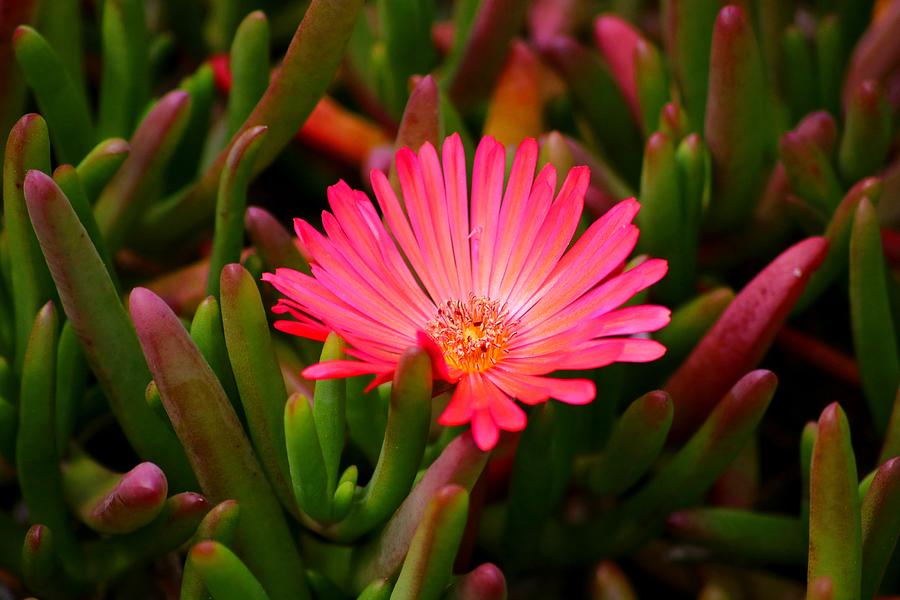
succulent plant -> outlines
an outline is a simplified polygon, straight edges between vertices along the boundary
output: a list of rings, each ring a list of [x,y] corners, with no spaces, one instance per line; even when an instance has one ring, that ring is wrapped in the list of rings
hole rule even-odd
[[[0,268],[0,597],[241,599],[762,598],[857,599],[900,594],[900,335],[900,135],[900,1],[537,0],[375,1],[22,0],[0,9],[0,117],[5,137]]]

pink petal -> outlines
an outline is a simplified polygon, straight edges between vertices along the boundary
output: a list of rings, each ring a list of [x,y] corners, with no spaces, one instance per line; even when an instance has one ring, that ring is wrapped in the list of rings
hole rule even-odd
[[[472,290],[471,262],[469,242],[470,229],[469,224],[467,190],[466,161],[462,144],[459,134],[455,133],[444,141],[442,148],[442,161],[444,173],[445,197],[449,218],[449,226],[460,290]]]
[[[396,164],[398,179],[401,187],[409,221],[426,265],[430,270],[429,275],[435,287],[434,291],[437,295],[432,297],[437,304],[453,297],[457,286],[455,266],[444,261],[451,259],[449,252],[449,239],[445,249],[439,242],[445,238],[449,238],[446,217],[441,221],[436,220],[438,207],[444,208],[445,204],[443,197],[439,198],[430,197],[418,156],[408,148],[402,148],[396,152]],[[426,147],[433,151],[430,144],[426,144],[421,151],[426,152]]]
[[[365,194],[351,189],[341,181],[328,189],[329,202],[335,215],[323,214],[323,224],[334,247],[369,280],[386,288],[392,298],[400,297],[423,316],[430,316],[434,307],[412,275],[372,204]]]
[[[589,181],[589,171],[587,167],[574,167],[569,173],[547,216],[542,224],[534,243],[534,250],[530,264],[525,265],[518,281],[510,294],[510,302],[511,314],[516,314],[521,306],[544,281],[549,273],[553,270],[566,249],[577,227],[584,206],[584,197]]]
[[[463,377],[457,385],[450,402],[438,418],[438,423],[447,426],[456,426],[466,424],[472,419],[475,409],[475,401],[472,389],[472,381],[470,377]]]
[[[497,391],[492,396],[488,409],[494,421],[502,430],[509,431],[520,431],[524,429],[527,423],[525,412],[491,382],[486,384]]]
[[[671,317],[671,311],[667,307],[654,305],[640,305],[622,308],[605,314],[595,319],[587,328],[590,332],[592,337],[597,337],[617,335],[627,335],[657,331],[669,324]]]
[[[321,379],[343,378],[369,374],[378,374],[388,372],[393,369],[393,365],[377,364],[379,365],[352,360],[331,360],[312,365],[303,370],[302,376],[308,379],[316,380]]]
[[[535,239],[551,207],[556,179],[556,172],[552,165],[548,163],[540,171],[535,181],[528,199],[517,218],[505,231],[505,235],[515,237],[505,268],[500,286],[496,293],[496,298],[501,302],[507,302],[513,289],[520,280],[526,278],[522,272],[535,252],[534,244],[523,244],[520,240],[531,240]]]
[[[605,339],[587,342],[572,348],[568,352],[557,355],[549,355],[541,358],[551,364],[557,364],[556,369],[570,369],[574,370],[598,368],[617,362],[648,362],[658,359],[666,353],[666,347],[654,340],[634,338],[609,338]]]
[[[637,228],[631,224],[641,205],[632,197],[617,204],[599,219],[595,221],[559,262],[539,289],[534,292],[530,300],[522,305],[519,314],[532,309],[536,313],[535,319],[540,320],[560,311],[608,276],[631,254],[638,237]]]
[[[481,140],[476,152],[472,178],[471,219],[470,243],[473,273],[473,292],[478,295],[487,295],[492,265],[505,169],[505,149],[494,138],[487,136]]]
[[[533,404],[541,402],[551,397],[570,404],[585,404],[591,402],[596,395],[596,388],[592,381],[584,379],[561,379],[535,376],[508,371],[503,364],[498,366],[485,373],[498,387],[509,395],[527,404]]]
[[[421,250],[404,211],[385,174],[378,170],[372,170],[370,176],[371,183],[378,203],[393,236],[432,299],[438,296],[438,287],[433,281]]]
[[[512,248],[519,244],[520,220],[530,206],[528,202],[534,178],[538,155],[538,145],[535,139],[527,138],[519,144],[509,176],[501,207],[488,295],[493,298],[498,294],[507,266]]]
[[[274,328],[288,334],[315,340],[324,342],[328,335],[329,331],[326,327],[307,324],[295,321],[283,320],[278,320],[274,322]]]
[[[608,280],[573,303],[564,310],[548,317],[530,322],[523,326],[511,348],[523,347],[527,343],[552,336],[568,329],[575,323],[604,314],[621,305],[637,293],[660,280],[668,270],[666,261],[659,259],[650,259],[630,270]]]
[[[446,272],[451,294],[456,298],[463,297],[469,288],[463,288],[463,283],[460,278],[455,258],[450,225],[450,209],[446,195],[446,188],[439,158],[435,149],[430,143],[425,143],[419,151],[420,164],[429,206],[432,226],[430,232],[434,235],[440,254],[438,259]]]
[[[432,369],[432,378],[445,381],[453,381],[448,369],[442,350],[428,334],[422,330],[418,330],[416,334],[417,345],[421,348],[425,349],[431,359]]]
[[[499,438],[499,430],[488,409],[482,409],[475,412],[472,422],[472,432],[473,438],[477,446],[483,451],[489,451],[495,446]]]

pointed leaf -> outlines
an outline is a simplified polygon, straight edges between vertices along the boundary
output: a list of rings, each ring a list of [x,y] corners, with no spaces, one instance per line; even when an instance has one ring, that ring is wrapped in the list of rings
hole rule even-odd
[[[214,541],[203,541],[194,546],[189,553],[188,560],[199,575],[215,600],[269,600],[268,596],[260,583],[239,558],[221,543]]]
[[[634,401],[626,410],[614,428],[610,439],[598,460],[592,464],[588,476],[588,483],[592,492],[599,495],[618,495],[626,490],[643,476],[658,456],[666,439],[673,415],[673,406],[671,400],[667,394],[658,391],[649,393]]]
[[[241,505],[241,514],[237,538],[243,549],[243,557],[275,598],[306,599],[309,595],[303,579],[295,576],[303,567],[280,507],[254,455],[250,445],[219,383],[178,319],[160,298],[144,288],[136,288],[131,294],[129,308],[143,349],[175,431],[184,446],[204,492],[215,502],[233,498]]]
[[[103,141],[96,146],[78,163],[76,170],[85,190],[89,202],[94,205],[103,189],[109,182],[127,157],[130,150],[128,142],[120,138],[112,138]]]
[[[411,542],[410,548],[391,596],[392,600],[436,600],[440,598],[449,580],[466,523],[469,504],[469,493],[463,488],[455,485],[441,488],[431,500]]]
[[[99,197],[95,209],[97,222],[111,252],[118,250],[125,242],[153,198],[153,194],[159,184],[166,165],[182,135],[189,114],[190,98],[186,92],[174,91],[161,98],[141,122],[131,139],[131,147],[129,155]]]
[[[232,545],[236,532],[239,514],[239,506],[234,500],[226,500],[212,508],[203,519],[198,527],[194,537],[196,541],[212,540],[227,546]],[[209,594],[192,561],[189,560],[185,563],[180,592],[180,600],[208,600]]]
[[[23,188],[27,170],[38,169],[48,173],[50,169],[50,153],[46,122],[38,114],[28,114],[19,119],[10,133],[7,141],[3,172],[4,229],[6,234],[7,252],[17,259],[10,261],[10,278],[15,330],[14,348],[16,353],[13,362],[15,371],[20,371],[27,342],[35,316],[40,308],[53,294],[53,284],[29,219]]]
[[[864,392],[875,424],[879,431],[885,431],[893,404],[895,393],[900,382],[900,359],[889,300],[881,240],[876,212],[870,201],[864,197],[858,204],[853,220],[850,238],[850,290],[851,324],[855,352],[862,378]]]
[[[387,425],[380,454],[371,479],[359,496],[345,520],[326,530],[326,535],[338,540],[348,540],[356,538],[387,520],[407,497],[421,463],[429,432],[431,417],[431,395],[432,391],[431,364],[427,351],[411,347],[401,358],[393,381]]]
[[[238,27],[231,44],[229,64],[232,78],[232,85],[227,106],[228,135],[233,136],[251,113],[269,85],[269,23],[263,11],[254,11],[246,16]]]
[[[226,264],[239,262],[244,245],[243,241],[244,223],[247,200],[247,189],[258,151],[267,131],[266,127],[257,127],[244,132],[232,148],[222,174],[218,194],[213,243],[210,259],[209,275],[207,285],[207,294],[219,297],[219,282],[223,268]]]
[[[184,451],[167,425],[155,416],[145,402],[144,391],[151,378],[134,332],[107,271],[68,201],[49,176],[32,170],[25,182],[25,194],[31,220],[57,287],[65,312],[84,348],[88,363],[96,376],[125,435],[141,457],[160,465],[167,474],[173,489],[182,490],[191,486],[195,480],[185,458]]]
[[[815,237],[802,241],[782,253],[755,277],[734,299],[722,315],[669,380],[665,387],[675,403],[675,421],[672,434],[679,438],[692,430],[701,419],[744,372],[756,366],[766,352],[812,273],[821,264],[827,250],[827,243],[823,238]]]
[[[288,48],[278,72],[272,79],[265,93],[239,131],[186,195],[177,195],[147,214],[142,231],[142,238],[154,240],[154,244],[163,244],[180,238],[206,223],[215,208],[215,194],[221,174],[232,146],[242,132],[263,124],[271,129],[262,146],[255,167],[257,173],[270,164],[281,151],[311,112],[333,78],[362,4],[362,0],[342,0],[336,1],[312,0]]]
[[[73,162],[81,160],[89,151],[94,141],[94,131],[84,94],[80,92],[57,54],[39,33],[30,27],[22,24],[12,36],[17,60],[31,89],[34,93],[42,113],[47,116],[54,145],[62,162]]]
[[[294,507],[293,496],[290,491],[288,462],[285,448],[284,413],[287,394],[272,344],[266,313],[254,278],[240,264],[229,264],[221,271],[221,309],[226,347],[255,451],[274,490],[285,506]]]
[[[728,229],[742,226],[753,208],[768,160],[768,152],[773,136],[768,115],[769,100],[759,50],[750,20],[742,8],[732,5],[720,10],[714,29],[710,62],[708,95],[704,125],[705,138],[712,158],[714,189],[707,217],[709,225],[715,229]]]
[[[103,69],[100,86],[98,131],[100,139],[112,137],[129,137],[140,113],[149,99],[149,66],[148,35],[143,3],[138,0],[111,0],[103,4],[101,35]]]
[[[400,567],[409,548],[416,530],[423,517],[432,498],[445,486],[456,485],[470,491],[481,474],[489,456],[477,448],[470,434],[466,432],[457,437],[446,447],[437,460],[429,467],[377,538],[361,549],[351,569],[353,589],[361,589],[373,580],[390,578]]]
[[[818,421],[818,428],[811,465],[808,581],[810,585],[824,577],[830,578],[833,585],[833,598],[849,600],[860,597],[862,558],[862,539],[856,465],[850,438],[850,432],[845,414],[836,402],[825,408]]]

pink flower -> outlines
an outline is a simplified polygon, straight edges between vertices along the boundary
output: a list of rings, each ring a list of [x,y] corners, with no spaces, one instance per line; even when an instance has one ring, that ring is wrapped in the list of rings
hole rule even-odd
[[[640,207],[634,198],[620,202],[596,222],[568,249],[582,212],[590,171],[585,167],[572,168],[554,200],[557,172],[548,164],[535,175],[539,147],[531,138],[520,144],[504,189],[505,148],[489,136],[477,148],[472,176],[472,194],[468,200],[464,149],[455,134],[444,141],[441,158],[433,146],[426,143],[417,154],[404,147],[395,156],[403,200],[397,197],[383,172],[372,171],[371,180],[386,226],[366,195],[340,182],[327,190],[332,212],[323,212],[324,236],[302,219],[295,220],[295,230],[311,260],[312,277],[286,268],[263,276],[285,295],[273,310],[294,318],[276,322],[278,330],[319,340],[333,330],[347,342],[351,360],[328,361],[307,367],[303,374],[312,380],[374,373],[374,384],[390,380],[403,351],[416,344],[432,351],[435,376],[456,384],[452,399],[438,420],[446,426],[470,423],[476,444],[485,451],[495,446],[500,430],[519,431],[526,425],[526,414],[514,400],[531,405],[553,398],[572,404],[589,403],[596,395],[591,380],[546,377],[553,371],[597,368],[616,362],[643,362],[658,359],[666,350],[657,341],[629,336],[657,330],[668,323],[671,311],[661,306],[619,306],[664,276],[667,266],[664,260],[650,259],[623,273],[623,266],[638,240],[638,228],[631,223]]]

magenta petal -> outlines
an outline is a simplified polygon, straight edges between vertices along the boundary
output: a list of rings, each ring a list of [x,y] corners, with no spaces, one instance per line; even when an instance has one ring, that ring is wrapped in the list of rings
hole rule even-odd
[[[473,438],[477,446],[483,451],[489,451],[495,446],[499,438],[499,429],[488,409],[481,409],[475,413],[472,423],[472,432]]]
[[[460,381],[455,390],[450,402],[438,419],[439,424],[447,426],[455,426],[467,424],[472,418],[474,413],[474,400],[472,395],[471,382],[470,377],[464,377]]]
[[[369,374],[380,374],[392,371],[394,366],[388,365],[377,365],[360,361],[346,360],[334,360],[318,363],[310,366],[303,370],[302,377],[313,380],[350,377]]]

